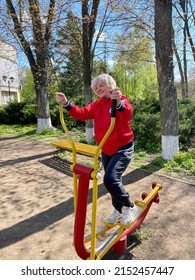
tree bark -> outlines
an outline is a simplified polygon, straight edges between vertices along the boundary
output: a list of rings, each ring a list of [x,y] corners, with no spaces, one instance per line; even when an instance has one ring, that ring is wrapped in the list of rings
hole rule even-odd
[[[171,30],[172,26],[172,1],[164,0],[155,0],[155,44],[156,52],[157,72],[159,88],[160,99],[161,115],[161,124],[162,146],[162,154],[163,158],[168,160],[172,160],[175,154],[179,150],[178,131],[178,107],[176,90],[174,84],[173,58],[172,39],[172,34]]]

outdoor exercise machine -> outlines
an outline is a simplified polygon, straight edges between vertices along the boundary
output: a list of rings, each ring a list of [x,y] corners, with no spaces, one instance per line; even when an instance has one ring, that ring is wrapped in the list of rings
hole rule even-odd
[[[98,189],[98,181],[101,177],[101,175],[98,162],[101,149],[111,133],[115,125],[116,109],[116,100],[112,100],[111,116],[111,120],[109,128],[99,145],[93,147],[90,145],[78,143],[73,141],[65,123],[64,118],[63,108],[60,104],[60,120],[63,128],[67,136],[69,143],[61,141],[50,143],[62,149],[66,149],[72,151],[72,164],[70,168],[73,173],[74,197],[74,211],[75,215],[74,230],[74,246],[78,256],[82,259],[99,260],[112,248],[117,254],[122,254],[126,248],[127,244],[127,236],[133,232],[142,224],[153,202],[159,203],[159,196],[158,191],[162,189],[162,185],[155,183],[152,184],[152,189],[148,195],[145,191],[142,194],[142,200],[135,200],[135,204],[139,207],[141,207],[140,215],[128,227],[122,226],[119,222],[113,225],[105,223],[102,227],[97,229],[97,211]],[[92,197],[91,230],[90,234],[85,234],[86,217],[87,213],[88,195],[90,180],[93,180]],[[86,166],[77,162],[77,157],[76,159],[77,152],[93,155],[94,159],[93,167]],[[97,238],[112,229],[112,234],[96,248]]]

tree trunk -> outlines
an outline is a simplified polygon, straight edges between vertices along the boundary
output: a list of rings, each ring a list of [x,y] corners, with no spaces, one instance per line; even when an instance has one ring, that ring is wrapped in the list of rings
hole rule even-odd
[[[178,130],[178,107],[176,91],[174,84],[173,58],[172,39],[172,34],[171,30],[172,26],[172,1],[162,0],[155,0],[155,35],[157,70],[158,81],[159,87],[160,100],[161,114],[161,123],[162,145],[162,157],[168,160],[172,160],[175,154],[179,151]]]
[[[37,128],[36,133],[40,133],[44,128],[53,129],[54,129],[51,122],[49,106],[48,95],[48,87],[46,86],[40,86],[38,87],[40,88],[36,89],[37,99],[38,113],[37,124]]]
[[[49,109],[48,88],[48,64],[49,54],[48,49],[49,43],[51,36],[51,24],[53,20],[54,16],[54,9],[56,0],[50,0],[47,17],[47,24],[42,24],[40,4],[39,1],[35,1],[29,0],[29,6],[28,4],[29,13],[31,16],[32,21],[32,25],[28,24],[32,27],[33,40],[33,44],[31,37],[25,37],[26,32],[21,21],[22,6],[19,4],[19,14],[17,9],[16,11],[11,0],[6,0],[7,6],[8,11],[12,19],[14,27],[14,32],[17,36],[21,46],[28,59],[31,69],[33,76],[36,93],[38,110],[37,133],[41,132],[44,127],[51,129],[54,129],[51,124]]]
[[[172,41],[173,45],[173,51],[174,51],[177,62],[180,75],[181,81],[181,89],[182,99],[184,99],[186,95],[185,89],[184,74],[183,72],[181,60],[179,56],[177,48],[175,43],[174,36],[174,31],[172,27],[173,41],[172,39],[173,43]]]
[[[37,52],[37,63],[35,68],[34,69],[34,64],[30,64],[33,75],[35,87],[37,104],[38,109],[37,128],[36,133],[40,133],[44,128],[52,129],[56,129],[52,126],[51,122],[49,105],[48,88],[48,72],[49,74],[48,66],[48,57],[46,49],[42,49],[42,52]]]
[[[88,104],[92,102],[93,101],[92,94],[91,84],[91,80],[92,70],[91,72],[92,67],[91,56],[91,52],[88,46],[88,42],[87,35],[86,37],[84,32],[83,34],[83,79],[85,98],[86,104]],[[86,123],[86,139],[87,143],[90,143],[92,140],[94,133],[93,120],[87,120]]]
[[[86,0],[82,1],[82,18],[83,40],[83,78],[84,88],[86,99],[86,104],[92,103],[93,99],[92,97],[91,80],[93,64],[93,57],[92,44],[93,38],[95,31],[95,26],[98,9],[99,4],[100,0],[94,0],[92,1],[91,12],[90,9],[89,0]],[[87,121],[86,122],[86,140],[89,144],[92,140],[94,132],[93,121],[94,120],[89,120]]]
[[[87,143],[91,143],[92,140],[94,135],[94,127],[93,120],[89,120],[87,121],[86,122],[86,141]],[[93,101],[92,99],[92,95],[91,82],[89,83],[84,83],[84,89],[86,97],[86,104],[88,104],[92,102]]]
[[[184,33],[183,49],[183,61],[184,77],[184,81],[185,93],[185,97],[189,96],[188,95],[188,82],[187,67],[187,49],[186,51],[187,47],[187,37],[186,28],[186,24],[184,24],[183,35]]]

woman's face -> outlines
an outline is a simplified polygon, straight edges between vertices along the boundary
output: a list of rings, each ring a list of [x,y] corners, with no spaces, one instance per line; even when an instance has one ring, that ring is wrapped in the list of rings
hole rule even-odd
[[[103,82],[99,81],[101,82],[97,83],[94,89],[95,94],[100,98],[110,98],[110,95],[112,91],[112,88],[107,85]]]

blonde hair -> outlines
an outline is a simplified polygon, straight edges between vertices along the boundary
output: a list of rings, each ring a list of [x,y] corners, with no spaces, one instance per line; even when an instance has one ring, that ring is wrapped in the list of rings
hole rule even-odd
[[[101,74],[99,75],[95,78],[92,80],[91,85],[91,86],[94,92],[96,85],[100,82],[106,83],[105,84],[113,89],[116,88],[116,82],[110,75],[106,74]]]

